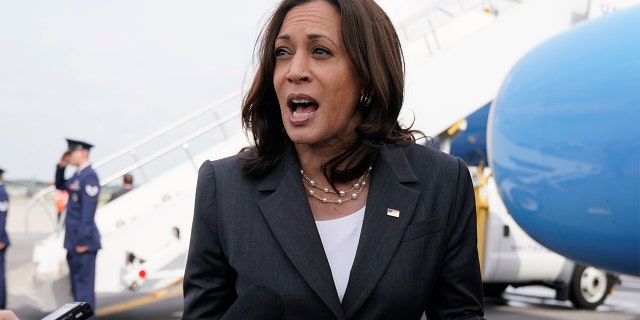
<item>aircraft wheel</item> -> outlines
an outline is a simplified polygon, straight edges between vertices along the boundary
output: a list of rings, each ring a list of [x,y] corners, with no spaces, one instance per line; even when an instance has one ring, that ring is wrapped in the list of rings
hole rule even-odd
[[[569,298],[573,303],[576,308],[585,309],[594,309],[603,303],[614,283],[605,271],[589,266],[576,265],[574,271],[570,288]]]

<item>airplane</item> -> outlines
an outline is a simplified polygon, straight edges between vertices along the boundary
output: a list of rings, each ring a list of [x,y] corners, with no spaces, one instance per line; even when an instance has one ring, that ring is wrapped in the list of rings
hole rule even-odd
[[[521,58],[509,73],[494,101],[467,118],[468,128],[451,142],[451,153],[463,157],[472,166],[483,160],[492,169],[501,197],[512,218],[534,239],[545,247],[576,261],[619,273],[640,276],[640,23],[640,6],[635,6],[581,24],[557,35],[538,46]]]
[[[587,22],[558,35],[526,54],[513,68],[492,105],[488,125],[488,156],[505,204],[517,222],[536,240],[547,247],[568,257],[610,270],[640,277],[640,23],[640,5]]]

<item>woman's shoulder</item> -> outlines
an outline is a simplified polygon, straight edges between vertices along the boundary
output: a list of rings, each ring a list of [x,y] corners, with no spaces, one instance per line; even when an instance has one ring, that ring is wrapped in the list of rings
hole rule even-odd
[[[429,145],[425,145],[413,142],[407,143],[389,145],[388,148],[396,148],[402,150],[404,154],[410,162],[427,163],[431,165],[437,164],[446,165],[459,165],[459,159],[435,148]]]
[[[222,170],[231,169],[234,167],[239,167],[240,158],[240,154],[234,155],[218,159],[208,159],[203,162],[200,168],[200,171],[218,171]]]
[[[217,159],[208,159],[204,161],[200,167],[199,175],[210,175],[214,174],[218,176],[222,175],[239,177],[245,175],[245,171],[243,168],[243,162],[247,159],[251,158],[255,152],[253,149],[249,149],[247,148],[233,155]]]
[[[468,171],[464,162],[459,158],[441,151],[433,147],[412,143],[385,146],[384,158],[387,163],[395,172],[404,176],[411,176],[423,181],[456,181],[461,174]]]
[[[205,160],[200,167],[197,178],[198,188],[204,190],[212,188],[218,189],[221,192],[225,192],[226,194],[240,192],[237,190],[245,190],[255,184],[255,180],[248,176],[243,169],[243,152],[235,155],[213,160]]]

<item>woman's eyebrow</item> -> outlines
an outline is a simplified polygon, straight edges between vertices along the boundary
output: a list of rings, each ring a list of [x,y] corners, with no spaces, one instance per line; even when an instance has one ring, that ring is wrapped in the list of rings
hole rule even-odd
[[[307,38],[311,40],[321,38],[325,39],[332,43],[332,44],[337,46],[337,43],[330,38],[330,37],[320,34],[310,34],[306,36],[308,37]],[[283,40],[287,41],[291,39],[290,35],[284,34],[283,35],[279,35],[276,39],[277,40]]]
[[[324,35],[318,34],[310,34],[306,36],[308,37],[307,38],[311,40],[314,39],[322,38],[327,40],[332,43],[332,44],[337,46],[337,42],[336,44],[330,37]]]

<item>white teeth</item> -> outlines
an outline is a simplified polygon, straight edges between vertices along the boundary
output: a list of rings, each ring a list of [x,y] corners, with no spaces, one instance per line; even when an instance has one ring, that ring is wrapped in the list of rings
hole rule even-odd
[[[298,104],[304,103],[306,104],[311,103],[311,101],[306,99],[293,99],[292,102]]]
[[[293,114],[292,114],[294,118],[305,118],[310,116],[313,112],[303,113],[298,113],[297,111],[293,111]]]

